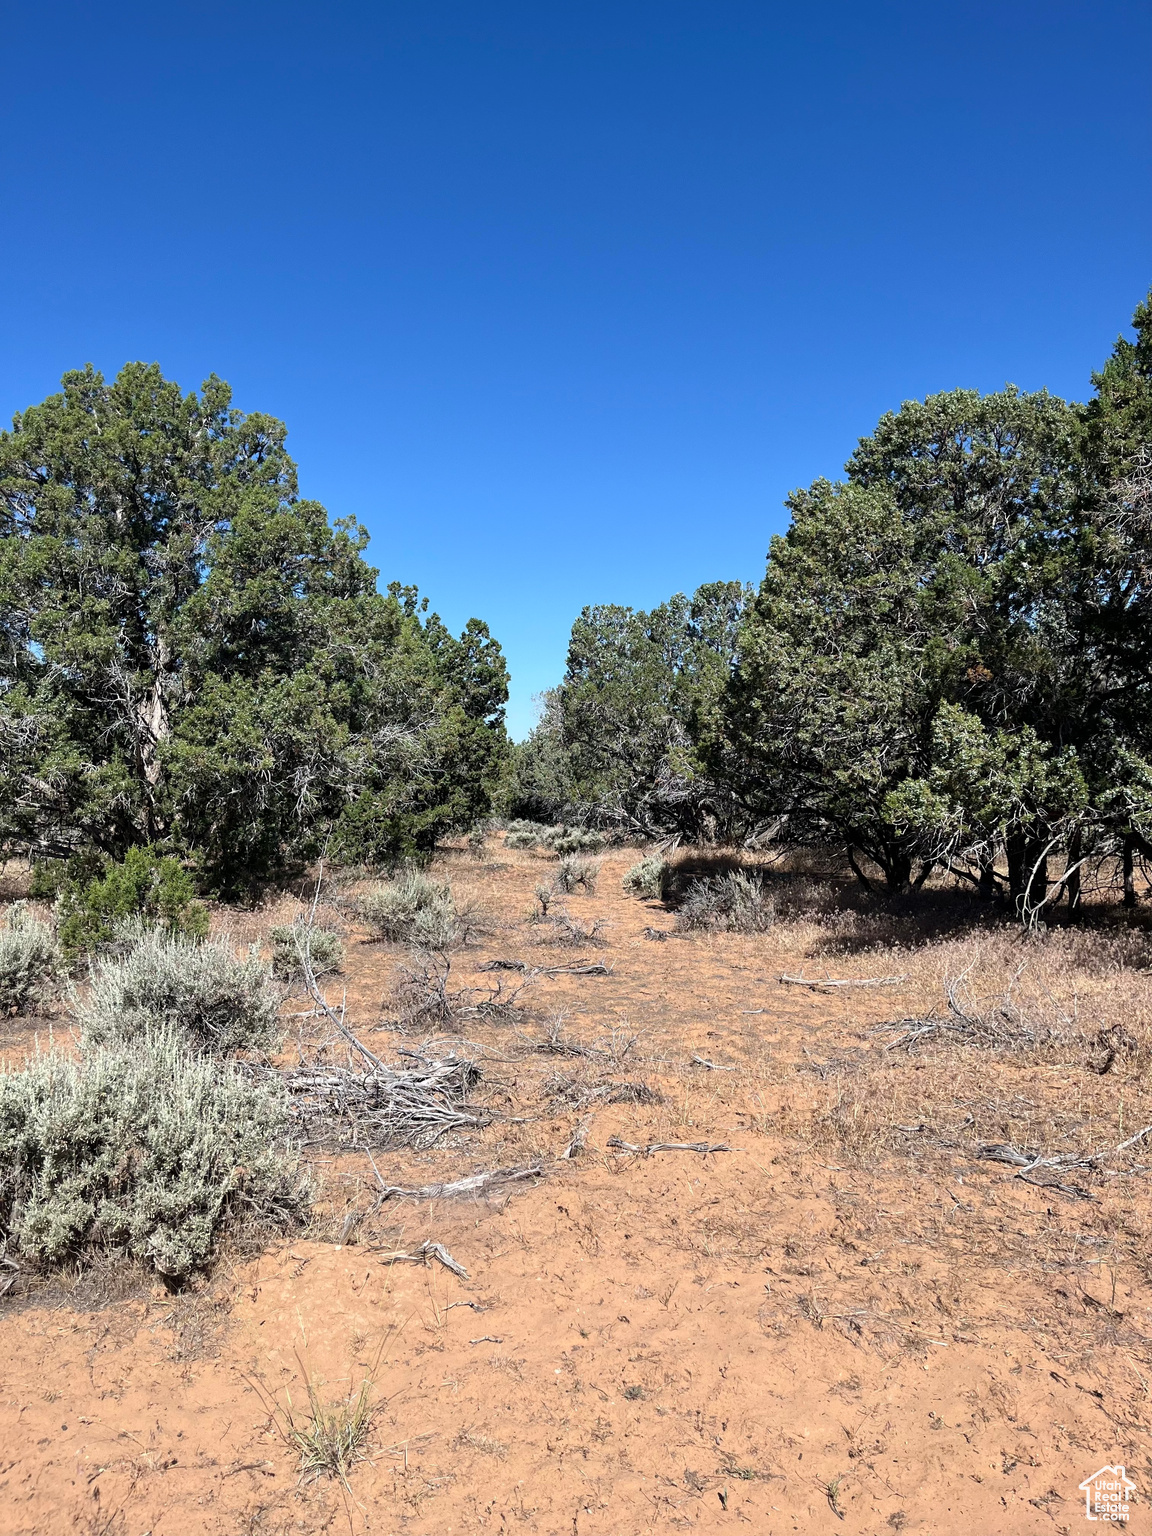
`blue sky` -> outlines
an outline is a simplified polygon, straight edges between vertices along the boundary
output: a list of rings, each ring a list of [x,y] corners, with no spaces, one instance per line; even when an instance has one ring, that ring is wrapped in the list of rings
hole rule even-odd
[[[188,388],[213,371],[232,382],[237,405],[284,418],[305,493],[366,523],[382,578],[417,582],[453,628],[478,613],[506,646],[514,682],[509,724],[522,735],[532,720],[532,695],[560,678],[570,620],[589,601],[648,605],[717,577],[758,578],[788,490],[838,468],[881,412],[937,389],[1015,384],[1079,397],[1152,279],[1152,6],[1120,0],[971,3],[553,3],[197,3],[78,5],[4,5],[3,177],[6,237],[0,249],[0,417],[46,396],[66,369],[90,361],[111,375],[126,359],[154,360]]]

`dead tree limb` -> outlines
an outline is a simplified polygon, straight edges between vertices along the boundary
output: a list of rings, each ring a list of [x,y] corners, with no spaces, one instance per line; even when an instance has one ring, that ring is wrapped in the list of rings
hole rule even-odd
[[[905,983],[908,979],[906,975],[897,975],[873,978],[843,978],[839,979],[827,978],[820,979],[784,973],[779,976],[780,983],[800,986],[815,990],[860,987],[876,987],[897,986]]]
[[[545,1172],[543,1165],[535,1164],[524,1168],[495,1170],[469,1176],[451,1182],[411,1188],[399,1186],[384,1186],[381,1192],[381,1201],[393,1198],[408,1198],[422,1200],[449,1198],[480,1193],[484,1190],[532,1178],[543,1177]]]
[[[729,1145],[721,1143],[714,1144],[705,1142],[686,1143],[654,1142],[643,1147],[623,1141],[620,1137],[613,1136],[607,1143],[608,1147],[629,1155],[640,1155],[648,1157],[659,1151],[686,1151],[706,1154],[732,1151]]]

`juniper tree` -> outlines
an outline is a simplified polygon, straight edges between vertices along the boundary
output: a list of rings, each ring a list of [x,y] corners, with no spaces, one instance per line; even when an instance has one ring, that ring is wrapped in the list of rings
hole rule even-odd
[[[90,846],[116,856],[137,843],[162,844],[195,856],[213,883],[236,884],[310,851],[325,828],[358,857],[412,851],[483,812],[503,761],[506,672],[499,648],[478,620],[454,639],[413,589],[376,590],[376,573],[364,558],[366,534],[350,520],[331,525],[323,506],[300,497],[281,422],[234,409],[228,386],[214,377],[186,396],[153,365],[129,364],[110,385],[92,367],[64,376],[62,392],[20,414],[0,440],[0,777],[3,845],[51,857]]]

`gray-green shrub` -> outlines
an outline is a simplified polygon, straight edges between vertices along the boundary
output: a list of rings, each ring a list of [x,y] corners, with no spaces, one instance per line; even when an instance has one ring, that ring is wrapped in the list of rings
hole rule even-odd
[[[275,1042],[280,997],[266,966],[253,952],[237,958],[230,941],[225,937],[198,943],[139,924],[120,953],[99,958],[92,969],[89,993],[76,1010],[86,1040],[98,1044],[114,1040],[131,1040],[165,1027],[196,1048],[224,1054],[243,1049],[262,1050]]]
[[[599,861],[569,854],[560,859],[556,882],[560,889],[567,893],[573,892],[580,885],[589,895],[595,891],[601,867]]]
[[[275,975],[286,980],[298,979],[304,975],[302,951],[307,953],[312,972],[317,976],[341,970],[345,952],[341,936],[328,928],[309,926],[306,922],[298,921],[290,925],[272,927],[269,935],[272,946],[272,968]]]
[[[238,1068],[188,1050],[173,1032],[86,1048],[77,1060],[55,1052],[35,1057],[23,1071],[0,1074],[0,1234],[9,1252],[42,1264],[82,1261],[103,1254],[134,1258],[178,1281],[209,1261],[222,1230],[235,1221],[284,1228],[300,1217],[307,1203],[295,1153],[288,1144],[285,1095],[279,1083],[249,1081]]]
[[[703,879],[692,885],[677,914],[676,926],[681,929],[700,929],[746,933],[765,932],[772,926],[775,914],[772,896],[765,891],[761,882],[742,870]]]
[[[605,847],[606,839],[600,832],[582,828],[571,828],[564,825],[551,826],[524,820],[510,822],[505,841],[505,847],[516,849],[544,848],[561,856],[577,853],[599,852]]]
[[[562,891],[573,892],[577,885],[582,885],[589,896],[596,888],[596,884],[601,876],[601,862],[597,859],[578,859],[575,854],[565,854],[556,873],[556,883]]]
[[[446,949],[461,941],[464,934],[464,926],[447,883],[437,882],[418,869],[409,869],[395,879],[382,882],[374,889],[361,896],[357,904],[358,915],[380,939],[410,943],[427,949]]]
[[[606,840],[602,834],[591,830],[579,829],[558,828],[551,829],[543,844],[559,855],[589,852],[600,852],[605,846]]]
[[[646,898],[655,898],[661,896],[664,879],[669,866],[666,859],[658,855],[652,855],[629,868],[621,881],[624,893]]]
[[[23,1012],[37,1005],[47,994],[59,969],[60,957],[54,934],[49,926],[35,917],[23,902],[17,902],[9,909],[5,926],[0,931],[0,1013],[11,1014]]]

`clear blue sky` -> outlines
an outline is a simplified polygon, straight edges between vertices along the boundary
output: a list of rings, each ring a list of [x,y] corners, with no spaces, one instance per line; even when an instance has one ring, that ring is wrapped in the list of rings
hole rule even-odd
[[[154,360],[188,388],[213,370],[233,383],[237,405],[284,418],[305,493],[367,524],[382,577],[417,582],[456,629],[474,612],[488,620],[510,656],[515,733],[531,724],[533,694],[560,678],[569,624],[585,602],[649,604],[718,576],[758,579],[789,488],[837,470],[882,411],[936,389],[1015,383],[1079,397],[1152,279],[1152,6],[1127,0],[779,4],[764,0],[405,3],[73,3],[4,5],[1,416],[45,397],[68,367]]]

